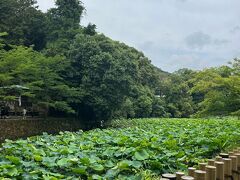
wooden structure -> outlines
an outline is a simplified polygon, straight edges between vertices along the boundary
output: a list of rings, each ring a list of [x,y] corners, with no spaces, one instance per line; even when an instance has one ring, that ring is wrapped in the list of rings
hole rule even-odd
[[[199,164],[197,168],[193,167],[189,167],[187,173],[181,172],[177,172],[174,174],[163,174],[162,177],[163,179],[174,180],[240,180],[240,148],[238,148],[233,151],[231,151],[228,153],[222,153],[214,159],[209,159],[208,162],[204,162],[200,163]]]

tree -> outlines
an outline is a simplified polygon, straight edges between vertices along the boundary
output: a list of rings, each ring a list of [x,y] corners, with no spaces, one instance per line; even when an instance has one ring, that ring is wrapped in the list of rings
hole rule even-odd
[[[82,4],[79,0],[56,0],[55,2],[56,8],[51,8],[48,12],[50,20],[53,24],[54,25],[56,30],[63,30],[74,29],[78,29],[80,25],[80,19],[83,13],[84,9],[83,5]]]
[[[0,32],[6,32],[10,35],[6,39],[8,44],[21,45],[29,46],[33,45],[35,50],[40,50],[44,48],[46,43],[46,18],[44,14],[36,8],[36,0],[0,0]]]
[[[116,43],[102,35],[96,35],[92,36],[79,34],[71,48],[70,54],[72,73],[69,77],[65,77],[72,87],[78,88],[81,95],[80,100],[74,107],[79,113],[80,118],[84,119],[86,117],[86,119],[95,121],[106,120],[110,119],[113,115],[115,111],[119,109],[122,105],[129,89],[132,80],[130,76],[134,71],[131,72],[124,64],[128,63],[130,69],[132,65],[134,67],[130,62],[131,58],[125,59],[127,55],[123,53],[124,49]],[[81,111],[85,108],[85,112]],[[128,56],[132,56],[129,53]],[[90,112],[87,115],[86,112]]]
[[[152,112],[151,117],[169,117],[169,115],[166,111],[166,103],[163,98],[159,97],[155,97],[153,100],[152,107]]]
[[[137,103],[135,105],[135,109],[137,117],[142,118],[150,117],[150,116],[152,112],[152,103],[153,103],[151,98],[146,95],[144,95],[140,96],[137,100]]]
[[[170,115],[170,117],[189,117],[194,111],[194,106],[190,92],[190,88],[187,80],[189,75],[189,74],[186,76],[181,75],[184,73],[179,73],[171,74],[169,77],[164,83],[162,86],[161,91],[161,96],[164,97],[166,106],[166,110]]]
[[[233,61],[232,60],[229,64],[232,66],[233,74],[233,75],[240,76],[240,59],[238,58],[234,58]]]
[[[80,20],[84,10],[84,8],[79,0],[56,0],[55,2],[56,8],[52,8],[47,12],[48,26],[48,36],[47,38],[50,43],[57,41],[60,39],[66,39],[70,40],[74,38],[80,28]]]
[[[114,117],[124,116],[125,117],[147,117],[151,115],[152,111],[154,94],[158,77],[158,72],[147,58],[140,52],[121,43],[113,41],[103,35],[95,34],[78,34],[67,54],[67,58],[71,61],[70,70],[72,72],[65,72],[64,77],[69,86],[76,88],[78,91],[79,97],[73,105],[74,108],[78,113],[79,118],[88,121],[93,121],[108,120]],[[126,108],[131,106],[131,110]]]
[[[230,67],[232,73],[229,73],[229,67],[223,67],[217,68],[211,68],[200,72],[195,76],[193,80],[194,86],[191,91],[194,93],[201,93],[204,95],[204,99],[199,103],[200,110],[196,114],[200,116],[213,115],[218,115],[222,116],[227,115],[234,114],[239,111],[240,107],[240,76],[236,72],[235,66]]]
[[[29,88],[29,91],[25,92],[20,92],[22,96],[27,96],[34,103],[45,107],[52,108],[58,111],[69,113],[74,113],[73,109],[69,105],[68,99],[70,99],[72,90],[65,84],[63,83],[63,79],[57,74],[63,70],[66,65],[66,61],[64,62],[62,57],[58,56],[54,57],[46,57],[40,53],[35,51],[30,48],[20,46],[8,51],[4,51],[0,59],[0,65],[1,69],[0,76],[0,87],[9,87],[17,85]],[[8,98],[8,89],[1,91],[1,98]]]
[[[83,27],[83,33],[87,35],[91,35],[92,36],[97,34],[96,29],[96,25],[94,24],[89,23],[86,27]]]

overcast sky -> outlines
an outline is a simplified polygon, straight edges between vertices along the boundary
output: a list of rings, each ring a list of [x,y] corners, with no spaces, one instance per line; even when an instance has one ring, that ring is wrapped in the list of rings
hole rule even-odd
[[[212,66],[217,66],[225,64],[234,57],[240,57],[240,0],[82,0],[86,9],[86,13],[81,21],[84,26],[90,22],[97,25],[97,31],[103,33],[115,40],[121,41],[142,51],[151,60],[153,64],[164,70],[171,72],[184,67],[195,69],[201,69]],[[39,8],[44,11],[54,6],[54,0],[38,0]]]

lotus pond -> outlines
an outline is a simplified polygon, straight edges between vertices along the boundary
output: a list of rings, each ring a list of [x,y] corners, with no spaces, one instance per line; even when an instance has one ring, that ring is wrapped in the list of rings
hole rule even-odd
[[[239,145],[240,139],[240,121],[233,119],[209,119],[205,120],[195,119],[137,119],[133,120],[123,120],[113,122],[111,128],[101,130],[97,129],[86,132],[62,132],[57,135],[52,135],[44,134],[40,136],[30,137],[24,140],[22,139],[15,141],[8,140],[1,146],[0,153],[0,177],[14,179],[47,179],[45,180],[69,179],[147,179],[165,172],[174,172],[177,170],[185,170],[187,166],[191,166],[207,158],[210,158],[220,152],[232,147]]]

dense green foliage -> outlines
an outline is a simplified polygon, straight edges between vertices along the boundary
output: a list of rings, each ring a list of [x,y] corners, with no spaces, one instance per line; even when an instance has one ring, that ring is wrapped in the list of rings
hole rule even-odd
[[[46,18],[44,14],[34,6],[36,4],[35,0],[0,0],[0,32],[8,32],[9,36],[6,37],[7,43],[19,45],[27,45],[25,46],[35,45],[35,49],[41,49],[45,46],[46,40],[45,41],[47,28],[46,23]]]
[[[66,65],[67,61],[66,61],[61,57],[57,56],[53,57],[46,57],[42,54],[32,50],[31,48],[27,48],[19,46],[7,52],[2,53],[0,59],[1,59],[0,64],[1,69],[0,76],[0,80],[1,86],[6,87],[10,87],[13,85],[17,85],[22,84],[28,87],[29,91],[23,93],[21,89],[17,89],[14,91],[19,91],[18,93],[22,95],[30,98],[32,102],[35,102],[41,106],[48,106],[53,107],[57,110],[59,108],[58,104],[62,105],[60,110],[65,110],[69,112],[73,111],[66,101],[66,97],[70,96],[71,90],[68,86],[63,83],[61,78],[58,73],[62,71]],[[13,89],[1,89],[1,98],[4,100],[8,100],[15,97],[9,95]]]
[[[217,68],[212,68],[201,71],[194,71],[186,69],[182,69],[171,74],[163,71],[152,65],[150,60],[141,52],[122,43],[114,41],[96,32],[95,24],[90,24],[86,27],[81,26],[80,23],[84,10],[82,3],[78,0],[71,1],[67,0],[56,0],[56,7],[44,13],[37,9],[35,0],[1,0],[0,7],[0,87],[20,85],[29,88],[28,92],[17,92],[23,96],[27,96],[33,103],[44,107],[52,115],[71,115],[86,122],[90,122],[95,125],[103,120],[107,121],[114,118],[175,117],[205,116],[214,115],[240,115],[240,73],[239,59],[234,59],[230,65]],[[0,88],[0,99],[5,101],[16,98],[5,89]]]
[[[223,120],[219,119],[209,119],[205,120],[189,119],[137,119],[132,121],[127,120],[113,123],[113,126],[121,128],[99,130],[98,129],[86,132],[79,131],[75,133],[67,132],[54,136],[46,134],[41,136],[31,137],[26,140],[8,141],[5,143],[0,151],[0,176],[15,179],[76,179],[80,177],[84,179],[140,179],[146,170],[152,175],[156,174],[158,175],[164,172],[174,172],[177,170],[186,170],[187,166],[194,165],[206,158],[210,158],[228,147],[239,144],[240,138],[240,123],[238,120],[230,119]]]
[[[231,62],[231,66],[224,66],[217,68],[206,69],[195,74],[188,82],[192,84],[191,92],[196,103],[197,103],[198,107],[196,114],[201,116],[210,115],[217,115],[221,116],[230,115],[239,115],[240,103],[240,79],[239,72],[240,68],[239,65],[240,59],[235,59]]]

